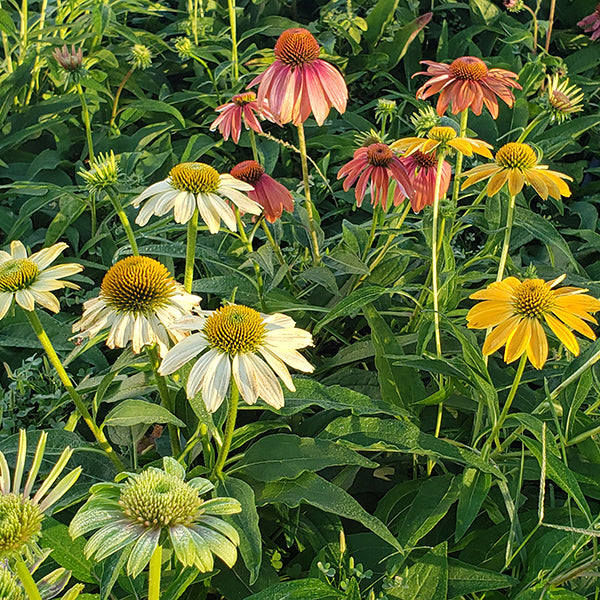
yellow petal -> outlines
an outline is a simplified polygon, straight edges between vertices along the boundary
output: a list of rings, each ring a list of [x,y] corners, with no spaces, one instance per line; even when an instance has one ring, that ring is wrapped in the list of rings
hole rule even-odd
[[[500,170],[500,167],[494,163],[490,164],[482,165],[466,172],[464,175],[466,178],[462,185],[462,189],[465,189],[479,182],[480,181],[489,177]]]
[[[473,146],[467,139],[463,138],[458,138],[449,141],[448,144],[463,154],[469,157],[473,155]]]
[[[565,310],[554,306],[551,311],[569,327],[583,335],[591,339],[596,339],[596,335],[586,322],[567,310]]]
[[[522,319],[515,329],[512,335],[510,335],[507,341],[505,350],[504,359],[505,363],[510,363],[521,357],[528,347],[530,342],[532,330],[532,319],[526,319]]]
[[[499,192],[506,182],[508,178],[508,169],[503,169],[495,174],[490,180],[487,187],[487,195],[492,196]]]
[[[570,352],[576,356],[579,354],[579,345],[573,333],[559,320],[550,314],[545,314],[544,316],[549,326],[554,333]]]
[[[544,365],[548,356],[548,347],[547,338],[542,326],[538,320],[532,320],[531,336],[527,352],[529,360],[536,369],[541,369]]]
[[[490,327],[494,327],[512,316],[514,311],[509,303],[501,303],[494,301],[484,301],[471,308],[466,318],[468,322],[468,327],[474,329],[486,329]]]
[[[524,178],[522,172],[518,169],[509,169],[508,180],[509,193],[513,196],[517,195],[522,189],[524,184]]]
[[[545,200],[548,198],[548,188],[545,181],[544,177],[538,172],[531,170],[526,173],[525,177],[528,183],[528,184],[532,185],[540,197]]]
[[[522,317],[518,315],[512,317],[492,330],[485,341],[482,351],[484,355],[490,355],[506,343],[507,339],[514,331]]]

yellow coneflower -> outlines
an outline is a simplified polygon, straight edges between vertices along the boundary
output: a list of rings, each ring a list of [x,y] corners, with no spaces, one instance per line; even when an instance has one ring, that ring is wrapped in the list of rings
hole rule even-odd
[[[545,100],[546,108],[550,115],[551,121],[561,123],[568,119],[574,114],[583,110],[583,102],[584,95],[581,89],[576,85],[570,85],[568,78],[561,80],[558,74],[547,77],[547,86],[545,96]]]
[[[475,292],[469,298],[483,301],[472,308],[467,315],[468,327],[472,329],[484,329],[493,328],[483,345],[483,354],[490,355],[506,344],[504,359],[509,364],[526,353],[534,368],[541,369],[548,358],[548,343],[542,323],[545,322],[570,352],[575,355],[579,355],[579,345],[571,329],[593,340],[597,337],[586,322],[597,324],[596,319],[589,314],[600,310],[600,301],[585,293],[589,290],[573,287],[554,288],[567,276],[563,275],[549,282],[539,279],[526,279],[522,281],[514,277],[509,277],[501,281],[490,284],[486,289]]]
[[[520,192],[525,184],[531,185],[542,198],[546,199],[550,196],[556,199],[570,196],[571,192],[564,180],[572,181],[571,177],[560,172],[549,170],[547,165],[538,164],[538,156],[532,147],[525,143],[511,142],[501,147],[496,154],[494,163],[477,166],[463,174],[466,178],[462,186],[462,190],[478,182],[489,178],[486,191],[488,196],[492,196],[499,192],[506,183],[508,183],[509,193],[514,196]]]
[[[478,154],[489,158],[493,158],[490,150],[493,147],[489,144],[480,140],[464,137],[459,137],[457,133],[452,127],[442,126],[436,126],[429,130],[426,137],[411,137],[398,140],[392,143],[390,147],[406,156],[410,155],[418,151],[426,154],[434,150],[437,152],[441,151],[445,154],[453,150],[455,150],[467,156]]]

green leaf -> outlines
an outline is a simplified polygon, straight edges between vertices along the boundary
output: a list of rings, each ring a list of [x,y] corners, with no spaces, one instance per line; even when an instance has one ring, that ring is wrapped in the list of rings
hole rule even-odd
[[[60,198],[59,205],[59,211],[54,218],[48,227],[45,240],[45,245],[50,246],[57,242],[63,235],[69,226],[85,211],[87,204],[80,198],[74,195],[68,194]]]
[[[296,507],[303,503],[307,503],[322,510],[346,518],[358,521],[382,539],[398,550],[403,549],[386,526],[378,519],[364,510],[360,504],[349,494],[336,485],[311,472],[307,472],[292,480],[281,480],[264,484],[256,483],[255,488],[257,505],[262,506],[275,503],[282,503],[292,508]]]
[[[377,43],[382,36],[387,25],[393,20],[399,0],[379,0],[373,9],[369,13],[366,18],[367,26],[367,30],[364,34],[364,37],[369,44],[373,45]]]
[[[422,15],[413,21],[400,28],[395,34],[392,42],[381,43],[377,46],[377,50],[386,54],[388,58],[386,68],[389,70],[393,69],[405,55],[410,45],[421,31],[431,20],[433,13],[429,12]]]
[[[329,600],[334,600],[345,597],[343,593],[317,579],[306,579],[284,582],[270,587],[258,593],[247,597],[245,600]]]
[[[162,406],[141,400],[135,399],[130,399],[122,402],[109,412],[104,422],[103,426],[114,426],[129,427],[143,423],[147,424],[164,423],[171,424],[181,427],[185,427],[185,423],[176,417]]]
[[[329,254],[324,257],[324,262],[341,274],[355,274],[364,275],[369,274],[370,271],[368,266],[356,255],[351,252],[342,250],[336,250],[330,254]]]
[[[182,114],[173,106],[163,101],[147,99],[133,101],[128,104],[124,112],[124,114],[135,109],[142,111],[145,113],[150,112],[157,112],[169,114],[174,117],[184,129],[186,125],[185,120]]]
[[[218,483],[216,490],[218,495],[237,499],[240,503],[242,508],[241,512],[232,515],[221,517],[233,525],[239,533],[240,539],[239,550],[245,565],[250,573],[250,585],[254,585],[259,575],[262,562],[262,543],[254,492],[250,485],[243,481],[234,477],[227,476]]]
[[[463,473],[462,479],[460,485],[459,498],[456,518],[455,541],[460,540],[469,528],[477,516],[486,497],[491,487],[491,476],[476,469],[472,468],[467,468]]]
[[[518,580],[510,576],[480,568],[460,561],[453,558],[449,558],[448,567],[448,599],[456,598],[465,596],[469,594],[507,588],[517,584]]]
[[[392,404],[406,408],[420,401],[427,395],[420,377],[419,371],[408,367],[393,366],[387,355],[404,355],[403,347],[397,340],[391,329],[372,304],[368,304],[362,309],[371,329],[372,342],[375,348],[375,364],[377,369],[382,399]]]
[[[275,434],[261,438],[246,451],[242,459],[235,466],[233,471],[241,470],[248,475],[258,481],[265,482],[274,481],[285,478],[292,479],[307,471],[316,472],[325,468],[335,466],[355,465],[367,468],[376,468],[378,465],[345,446],[333,442],[288,434]]]
[[[448,575],[447,542],[443,542],[429,551],[408,569],[400,584],[386,590],[386,595],[403,600],[446,600],[448,591]]]
[[[475,16],[474,23],[481,19],[487,27],[500,16],[501,12],[499,8],[489,0],[470,0],[469,4],[473,13]]]

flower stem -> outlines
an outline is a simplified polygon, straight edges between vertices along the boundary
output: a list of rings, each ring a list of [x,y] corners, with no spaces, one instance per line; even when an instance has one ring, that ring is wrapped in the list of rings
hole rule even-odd
[[[542,112],[529,123],[529,124],[523,131],[519,137],[516,143],[523,143],[525,140],[533,130],[540,122],[546,115]]]
[[[460,188],[460,182],[462,175],[462,171],[464,155],[460,152],[458,152],[456,158],[454,180],[452,198],[453,206],[456,206],[458,199]],[[465,137],[467,129],[468,119],[468,108],[462,111],[460,123],[460,137]]]
[[[373,214],[371,226],[368,241],[362,256],[360,260],[365,261],[374,241],[380,213],[379,205],[375,205],[373,208]]]
[[[257,147],[256,138],[255,132],[251,129],[249,129],[253,158],[255,161],[260,163],[258,151]]]
[[[235,85],[239,78],[239,65],[237,43],[237,34],[236,9],[235,0],[228,0],[228,12],[230,25],[232,45],[232,66],[233,84]]]
[[[218,457],[213,470],[213,478],[222,478],[222,471],[226,461],[231,444],[234,431],[238,408],[239,398],[239,390],[233,377],[231,379],[231,389],[227,419],[223,442],[219,452]]]
[[[160,600],[161,566],[162,568],[162,546],[159,543],[154,550],[149,563],[148,584],[148,600]]]
[[[523,3],[523,8],[529,12],[532,16],[534,28],[533,37],[533,45],[532,52],[535,56],[537,53],[538,27],[537,11],[534,12],[526,3]]]
[[[16,573],[20,580],[26,593],[26,597],[30,600],[42,600],[41,595],[33,578],[28,568],[22,558],[18,557],[15,561],[14,565]]]
[[[116,454],[101,429],[97,426],[79,394],[75,389],[54,348],[40,320],[35,311],[30,311],[24,310],[26,315],[43,348],[48,356],[60,379],[82,417],[95,437],[100,446],[106,453],[120,472],[125,468],[122,462]]]
[[[121,221],[123,227],[125,231],[134,256],[139,256],[139,251],[133,230],[128,218],[117,195],[110,193],[108,195],[115,210]]]
[[[441,153],[438,159],[434,197],[433,212],[432,235],[432,275],[433,297],[435,338],[436,348],[436,353],[438,358],[442,357],[441,335],[440,330],[439,307],[439,287],[438,264],[438,230],[439,210],[441,187],[442,170],[444,157]]]
[[[194,269],[196,246],[198,227],[198,223],[199,213],[198,208],[195,208],[192,218],[188,222],[185,271],[184,280],[184,287],[187,292],[191,293],[192,289]]]
[[[236,206],[235,208],[235,212],[237,224],[241,241],[245,246],[249,254],[253,252],[252,242],[248,238],[245,231],[239,210]],[[264,302],[264,283],[258,263],[254,260],[252,260],[258,289],[258,293],[262,309],[266,311],[266,308]]]
[[[163,407],[168,410],[171,414],[174,414],[174,407],[166,379],[159,372],[159,366],[160,358],[157,350],[155,346],[146,346],[146,352],[148,356],[151,367],[154,373],[156,383]],[[181,448],[178,429],[176,425],[169,423],[168,427],[172,450],[173,455],[178,456],[181,452]]]
[[[80,100],[82,108],[82,118],[84,125],[88,147],[88,153],[89,159],[92,163],[95,159],[92,136],[91,123],[89,112],[83,89],[79,82],[76,87]]]
[[[511,235],[514,218],[515,202],[515,196],[511,194],[509,203],[504,237],[498,270],[496,278],[496,282],[501,281],[503,277],[509,249]]]
[[[306,145],[306,141],[303,123],[300,123],[297,127],[298,131],[299,147],[301,159],[304,189],[306,201],[306,208],[308,216],[309,230],[312,243],[312,251],[314,264],[318,264],[321,260],[319,250],[318,240],[314,215],[314,206],[312,202],[310,188],[307,153]]]
[[[506,401],[499,417],[492,429],[492,431],[482,450],[482,456],[485,460],[489,455],[491,448],[493,442],[499,443],[498,438],[499,433],[508,415],[511,406],[516,394],[519,385],[523,375],[527,359],[527,353],[525,352],[521,357],[515,376]]]
[[[297,291],[300,291],[300,289],[294,280],[291,275],[289,266],[288,266],[284,256],[280,247],[278,243],[271,232],[267,223],[263,218],[261,221],[261,226],[264,232],[266,237],[270,244],[281,267],[282,266],[286,266],[286,278],[291,286]]]
[[[126,74],[122,80],[115,94],[111,114],[109,125],[109,131],[113,128],[117,115],[118,111],[118,105],[121,93],[125,85],[135,70],[133,65]]]
[[[555,13],[556,4],[556,0],[551,0],[549,16],[549,21],[545,44],[545,49],[546,53],[549,53],[549,49],[550,45],[553,28]]]

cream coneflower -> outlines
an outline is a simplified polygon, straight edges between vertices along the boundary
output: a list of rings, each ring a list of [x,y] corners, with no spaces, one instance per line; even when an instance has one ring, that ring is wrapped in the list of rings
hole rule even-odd
[[[29,256],[23,244],[19,241],[12,241],[10,247],[10,254],[4,251],[0,251],[0,319],[5,316],[12,304],[13,299],[23,308],[28,311],[33,311],[36,303],[56,313],[61,309],[58,299],[50,292],[67,287],[77,289],[78,285],[61,279],[76,274],[83,270],[82,265],[71,263],[48,267],[68,246],[64,243],[58,243],[43,249]]]
[[[24,430],[20,430],[15,467],[12,479],[5,453],[0,452],[0,560],[10,558],[20,560],[24,557],[31,558],[35,552],[41,532],[41,524],[44,516],[56,502],[62,498],[76,482],[82,470],[80,466],[66,475],[52,488],[64,470],[73,452],[72,448],[65,448],[58,460],[41,484],[36,487],[36,480],[42,465],[47,438],[47,432],[41,432],[38,441],[29,473],[24,473],[27,456],[27,437]],[[21,485],[26,474],[25,486]]]
[[[206,479],[200,477],[185,481],[185,469],[172,457],[163,457],[163,470],[151,466],[140,473],[126,473],[127,479],[123,480],[123,475],[117,476],[117,483],[102,483],[90,487],[91,496],[71,521],[69,531],[73,539],[97,529],[84,547],[85,555],[100,561],[118,551],[125,551],[127,557],[127,573],[135,578],[147,566],[158,544],[167,544],[173,549],[175,557],[185,567],[195,567],[202,572],[213,571],[215,554],[231,568],[236,562],[239,536],[235,528],[218,517],[240,512],[241,507],[238,501],[232,498],[220,497],[204,500],[200,497],[214,489],[214,485]]]
[[[167,351],[169,346],[169,337],[175,341],[181,340],[185,335],[173,327],[173,322],[190,314],[193,307],[199,304],[201,298],[190,294],[173,278],[166,267],[154,259],[144,256],[130,256],[115,263],[108,271],[102,280],[100,295],[85,302],[82,318],[73,325],[73,331],[78,332],[85,337],[93,337],[106,328],[111,328],[106,344],[111,348],[124,348],[131,340],[134,353],[139,353],[146,346],[157,344],[162,357]]]
[[[172,348],[165,357],[159,370],[162,375],[173,373],[196,356],[201,354],[189,373],[187,384],[187,394],[190,399],[200,391],[209,412],[216,411],[227,395],[232,375],[243,399],[249,404],[255,404],[259,397],[275,408],[284,407],[284,399],[277,375],[291,391],[296,390],[286,364],[303,372],[312,372],[314,368],[297,350],[313,344],[310,332],[295,327],[294,320],[282,314],[264,315],[249,307],[232,304],[213,311],[200,311],[200,316],[183,319],[175,324],[179,328],[196,332]]]
[[[558,338],[572,354],[579,355],[579,345],[571,329],[593,340],[597,337],[586,322],[597,324],[596,319],[589,314],[600,310],[600,301],[585,293],[589,290],[573,287],[554,288],[567,276],[563,275],[548,283],[541,279],[527,279],[520,281],[514,277],[509,277],[499,282],[492,283],[486,289],[473,293],[470,298],[483,301],[472,308],[467,315],[468,327],[474,329],[484,329],[493,328],[483,345],[483,354],[490,355],[501,347],[506,344],[504,359],[508,364],[519,358],[526,352],[530,361],[535,368],[541,369],[548,358],[548,343],[542,323],[545,322]]]
[[[167,179],[152,185],[139,195],[131,204],[137,208],[144,200],[146,201],[135,221],[140,225],[145,225],[153,214],[162,216],[173,210],[175,222],[184,223],[189,221],[197,208],[201,217],[208,227],[211,233],[218,233],[221,219],[232,232],[237,230],[235,212],[226,200],[230,201],[246,213],[259,215],[262,208],[243,193],[252,190],[252,186],[244,182],[237,180],[228,174],[219,174],[212,166],[202,163],[180,163],[172,168]]]
[[[471,56],[465,56],[455,60],[450,64],[439,63],[432,61],[420,61],[428,67],[426,72],[419,72],[414,75],[426,75],[432,77],[417,91],[416,98],[425,99],[439,92],[440,94],[437,104],[438,115],[443,116],[450,104],[453,115],[470,108],[477,115],[481,114],[484,103],[495,120],[498,116],[498,105],[497,98],[502,99],[509,107],[513,106],[515,100],[511,88],[522,89],[520,85],[516,82],[517,74],[507,70],[495,68],[489,69],[481,59]]]
[[[561,123],[568,119],[574,114],[583,110],[583,102],[584,95],[581,89],[576,85],[570,85],[568,78],[561,80],[558,74],[547,77],[547,86],[544,98],[545,107],[550,115],[551,121]]]
[[[490,150],[493,147],[489,144],[480,140],[464,137],[459,137],[457,133],[452,127],[444,126],[436,126],[429,130],[426,137],[411,137],[398,140],[392,143],[390,147],[406,156],[408,156],[418,151],[426,154],[432,151],[447,153],[455,150],[467,156],[473,156],[473,154],[478,154],[489,158],[493,158]]]
[[[462,190],[478,182],[489,178],[486,191],[488,196],[494,196],[507,182],[510,194],[514,196],[520,192],[525,184],[531,185],[542,198],[546,199],[550,196],[556,199],[570,196],[571,192],[564,180],[572,181],[571,177],[559,172],[549,170],[547,166],[538,164],[538,156],[530,145],[523,143],[511,142],[501,147],[496,154],[494,163],[481,165],[474,168],[464,173],[465,179],[462,185]]]

